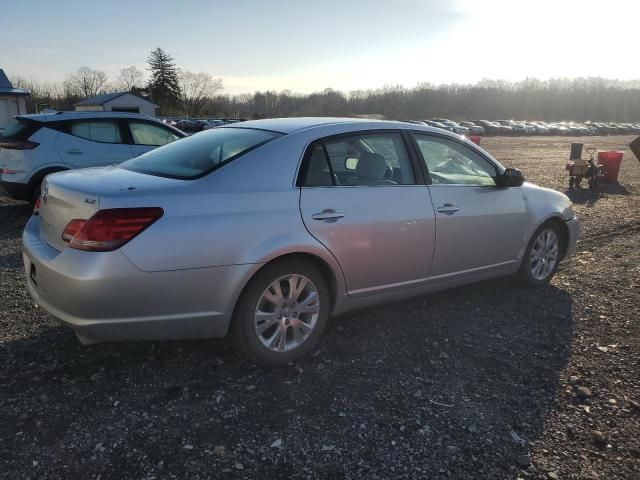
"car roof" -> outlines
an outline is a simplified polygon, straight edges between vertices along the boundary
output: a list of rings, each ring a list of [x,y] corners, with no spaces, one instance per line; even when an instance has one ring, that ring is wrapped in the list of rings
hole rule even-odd
[[[250,128],[268,130],[284,134],[288,134],[314,130],[320,130],[319,134],[326,135],[337,133],[348,133],[348,131],[395,129],[401,129],[427,132],[459,139],[461,136],[444,130],[438,127],[400,121],[353,118],[329,117],[300,117],[296,118],[283,118],[248,121],[221,126],[216,128]],[[351,128],[346,131],[343,127],[347,125]]]
[[[144,114],[121,112],[113,112],[89,111],[85,112],[65,111],[60,111],[60,112],[20,115],[15,118],[26,119],[44,123],[51,122],[55,122],[63,120],[86,119],[119,118],[126,118],[152,120],[152,121],[161,122],[158,118],[152,117]]]
[[[396,127],[403,122],[395,122],[356,118],[338,117],[294,117],[290,118],[277,118],[257,120],[252,120],[243,122],[221,127],[222,128],[251,128],[268,130],[286,134],[291,133],[305,129],[330,125],[349,123],[363,123],[380,122],[381,126],[380,128],[384,128],[382,124],[394,124]]]
[[[250,128],[268,130],[285,134],[311,133],[312,135],[325,136],[337,134],[346,134],[360,131],[394,129],[417,131],[428,133],[434,133],[440,136],[447,136],[457,140],[465,137],[455,133],[433,126],[402,121],[353,118],[319,117],[302,118],[287,118],[250,121],[217,127],[217,129],[228,128]]]

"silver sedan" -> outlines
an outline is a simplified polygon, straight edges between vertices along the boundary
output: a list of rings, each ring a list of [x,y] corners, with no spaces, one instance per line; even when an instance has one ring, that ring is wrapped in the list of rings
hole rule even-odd
[[[281,365],[300,358],[314,349],[330,315],[504,275],[516,275],[525,286],[544,286],[551,280],[562,258],[573,253],[579,226],[566,195],[525,182],[521,171],[503,167],[490,154],[460,136],[427,126],[405,123],[336,118],[295,118],[251,121],[206,131],[157,149],[115,167],[54,173],[46,178],[40,199],[23,235],[25,271],[30,292],[37,303],[76,333],[82,342],[220,337],[231,334],[241,350],[258,365]]]

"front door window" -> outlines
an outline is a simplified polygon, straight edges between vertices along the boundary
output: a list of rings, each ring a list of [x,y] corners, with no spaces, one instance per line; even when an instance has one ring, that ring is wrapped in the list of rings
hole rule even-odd
[[[418,146],[430,175],[432,185],[451,185],[496,186],[495,179],[498,173],[495,167],[479,154],[460,143],[440,137],[416,134],[415,136]]]

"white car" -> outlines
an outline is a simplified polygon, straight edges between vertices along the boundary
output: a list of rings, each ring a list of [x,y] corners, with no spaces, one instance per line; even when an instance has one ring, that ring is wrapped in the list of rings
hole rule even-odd
[[[511,120],[498,120],[497,122],[501,125],[507,126],[512,128],[514,134],[532,134],[536,132],[535,128],[531,126],[526,126],[524,123]]]
[[[186,136],[183,132],[149,116],[138,114],[118,112],[58,112],[42,114],[16,116],[16,122],[0,133],[0,184],[7,194],[16,199],[35,202],[40,193],[40,185],[45,176],[54,172],[88,167],[107,166],[119,163]]]
[[[467,135],[471,133],[470,129],[455,122],[451,120],[442,118],[435,118],[431,120],[441,123],[446,126],[451,131],[457,134],[463,135]]]
[[[475,123],[468,121],[461,121],[460,120],[459,125],[465,127],[469,129],[471,134],[480,135],[484,135],[485,133],[485,129],[483,126],[477,125]]]

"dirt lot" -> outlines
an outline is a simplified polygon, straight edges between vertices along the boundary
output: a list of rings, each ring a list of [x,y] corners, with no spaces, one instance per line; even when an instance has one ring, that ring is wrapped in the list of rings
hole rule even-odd
[[[640,165],[626,149],[619,187],[607,186],[602,193],[578,192],[571,195],[584,229],[577,256],[564,264],[548,289],[523,291],[504,278],[333,319],[315,356],[299,364],[273,371],[258,370],[241,358],[223,341],[108,344],[85,347],[30,302],[21,271],[20,232],[30,212],[29,206],[0,198],[0,478],[146,478],[294,478],[601,479],[640,479]],[[505,164],[522,168],[528,179],[564,192],[567,181],[564,169],[570,138],[489,138],[482,144]],[[602,149],[624,149],[631,137],[594,137],[581,140]]]

